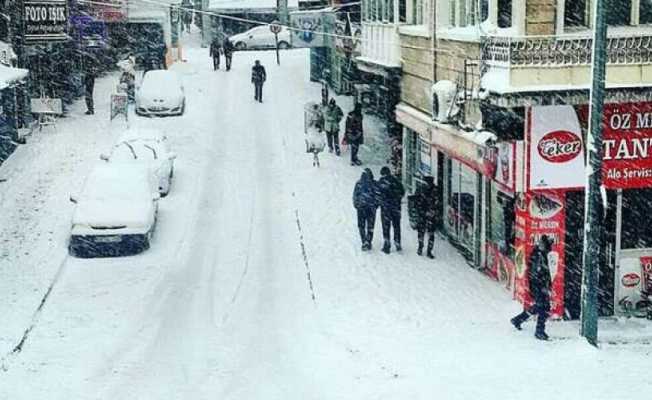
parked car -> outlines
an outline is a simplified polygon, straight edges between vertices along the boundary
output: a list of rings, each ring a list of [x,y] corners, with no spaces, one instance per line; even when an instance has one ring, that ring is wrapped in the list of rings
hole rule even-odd
[[[185,111],[185,95],[182,83],[176,72],[167,70],[153,70],[146,72],[138,89],[135,96],[136,106],[136,114],[141,115],[182,115]]]
[[[69,249],[70,254],[79,257],[94,257],[136,254],[149,248],[157,220],[159,194],[155,189],[150,171],[147,167],[132,163],[101,163],[89,173],[80,195],[71,195],[70,199],[75,205],[72,221]]]
[[[247,31],[234,35],[229,38],[237,50],[256,49],[264,49],[275,48],[276,44],[274,35],[271,31],[269,25],[265,25],[255,27]],[[279,47],[281,49],[286,49],[291,47],[290,31],[285,27],[282,28],[278,35]]]
[[[172,152],[166,137],[161,135],[156,131],[145,130],[147,131],[129,131],[122,135],[120,139],[113,147],[110,154],[103,154],[99,157],[107,162],[128,163],[135,163],[144,165],[150,169],[158,188],[160,194],[163,198],[169,193],[174,172],[174,161],[176,158],[176,153]]]

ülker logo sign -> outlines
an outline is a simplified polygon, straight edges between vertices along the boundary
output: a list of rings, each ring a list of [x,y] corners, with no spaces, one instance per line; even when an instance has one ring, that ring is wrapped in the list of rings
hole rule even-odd
[[[538,154],[544,159],[550,162],[557,163],[564,163],[572,160],[580,154],[582,149],[582,141],[577,135],[572,132],[563,130],[558,130],[546,134],[542,137],[537,146]]]

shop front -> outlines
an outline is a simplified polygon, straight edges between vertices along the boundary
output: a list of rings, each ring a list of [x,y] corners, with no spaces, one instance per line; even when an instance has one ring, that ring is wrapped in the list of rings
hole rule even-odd
[[[588,106],[548,106],[532,107],[527,115],[526,152],[526,191],[517,201],[516,222],[516,297],[523,302],[529,302],[525,276],[527,259],[536,239],[542,234],[552,236],[554,243],[550,265],[553,276],[553,316],[579,319],[584,228],[584,202],[585,168],[584,139],[588,126]],[[652,290],[652,215],[648,210],[652,192],[652,102],[606,103],[603,117],[604,135],[603,153],[604,223],[605,232],[599,274],[599,314],[604,316],[642,311],[636,307],[645,307],[640,291]]]

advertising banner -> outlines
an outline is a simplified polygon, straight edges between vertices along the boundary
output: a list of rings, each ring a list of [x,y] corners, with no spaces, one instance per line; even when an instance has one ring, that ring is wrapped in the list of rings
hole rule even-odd
[[[513,287],[514,273],[514,263],[507,257],[502,254],[498,246],[491,242],[487,242],[486,245],[486,255],[487,253],[485,270],[488,275],[494,279],[504,284],[507,290],[511,290]]]
[[[603,183],[607,188],[620,189],[648,187],[652,186],[652,103],[633,103],[605,104],[604,110],[603,169]]]
[[[86,4],[88,14],[98,21],[107,22],[123,22],[127,21],[127,0],[104,0],[91,4]]]
[[[566,211],[563,191],[552,191],[544,193],[522,193],[517,196],[516,219],[515,289],[514,297],[527,306],[531,305],[532,301],[529,291],[528,273],[530,256],[541,236],[545,235],[553,241],[552,249],[548,256],[548,260],[552,283],[551,306],[551,316],[558,318],[562,318],[564,310],[564,279],[565,261],[564,257],[565,235],[565,223]]]
[[[584,149],[580,124],[577,114],[572,106],[537,106],[530,109],[527,122],[528,132],[526,136],[527,144],[528,177],[527,182],[528,190],[566,189],[584,187],[585,183],[584,154]]]
[[[324,31],[322,20],[323,12],[302,11],[290,13],[290,25],[292,28],[292,46],[296,48],[313,47],[324,47],[325,45],[324,35],[320,34]]]
[[[23,8],[24,22],[24,35],[25,41],[29,43],[38,42],[50,42],[67,40],[68,12],[67,0],[53,0],[37,1],[25,0]]]

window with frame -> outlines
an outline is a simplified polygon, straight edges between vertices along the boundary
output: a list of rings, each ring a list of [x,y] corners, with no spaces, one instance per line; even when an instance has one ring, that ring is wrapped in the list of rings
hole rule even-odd
[[[512,0],[497,0],[497,23],[498,27],[503,28],[508,28],[512,26]]]
[[[607,17],[607,24],[611,26],[622,26],[631,25],[631,18],[632,0],[605,0],[605,9],[608,10],[606,17]]]
[[[652,0],[640,0],[639,7],[639,24],[652,24]]]
[[[584,27],[588,26],[587,19],[587,0],[566,0],[564,4],[564,27]]]

